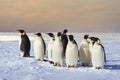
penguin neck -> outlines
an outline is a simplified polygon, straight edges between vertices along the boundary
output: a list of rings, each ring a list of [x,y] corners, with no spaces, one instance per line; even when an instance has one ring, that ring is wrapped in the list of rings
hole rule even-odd
[[[69,39],[69,43],[72,44],[74,43],[74,41],[70,41]]]
[[[42,38],[43,37],[39,36],[38,35],[37,40],[42,40]]]
[[[100,43],[99,42],[95,42],[96,45],[100,45]]]
[[[94,41],[90,41],[90,42],[93,46],[95,43]]]
[[[51,36],[50,41],[54,41],[54,38],[52,37]]]
[[[66,35],[66,33],[63,33],[63,35]]]
[[[56,39],[54,40],[60,41],[61,40],[60,37],[56,37]]]
[[[83,41],[87,41],[87,39],[83,39]]]

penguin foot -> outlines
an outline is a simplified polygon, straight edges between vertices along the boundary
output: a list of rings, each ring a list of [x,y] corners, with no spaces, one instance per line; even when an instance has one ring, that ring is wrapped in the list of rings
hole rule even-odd
[[[26,57],[30,57],[30,55],[28,54],[23,53],[22,55],[21,53],[21,56]]]
[[[47,62],[49,60],[43,59],[43,61]]]
[[[23,57],[31,57],[29,56],[20,56]]]
[[[54,62],[53,61],[49,61],[50,64],[54,64]]]
[[[54,63],[53,66],[57,66],[57,63]]]
[[[67,65],[68,68],[76,68],[76,65]]]
[[[25,56],[28,57],[32,57],[29,55]]]
[[[54,63],[53,67],[54,66],[58,66],[61,67],[62,65],[58,63]]]
[[[36,59],[37,61],[41,61],[41,59]]]
[[[57,66],[61,67],[60,63],[59,65],[58,63]]]
[[[83,62],[81,66],[85,66],[85,64]]]
[[[88,66],[88,64],[82,63],[82,66],[85,66],[83,67]]]
[[[99,67],[95,67],[95,69],[99,69],[98,70],[103,68]]]
[[[38,61],[43,61],[45,59],[35,59]]]
[[[70,65],[67,65],[68,68],[70,68]]]

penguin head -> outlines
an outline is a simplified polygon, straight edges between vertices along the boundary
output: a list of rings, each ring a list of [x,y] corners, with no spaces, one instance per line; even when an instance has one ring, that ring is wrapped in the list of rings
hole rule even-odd
[[[69,36],[69,40],[72,41],[74,41],[74,39],[73,35],[67,35]]]
[[[41,33],[35,33],[36,37],[37,35],[36,39],[38,40],[42,40],[43,38]]]
[[[95,41],[95,37],[90,37],[88,38],[92,41]]]
[[[55,37],[53,33],[47,33],[54,41],[55,39]]]
[[[89,39],[90,39],[92,44],[94,45],[95,41],[95,37],[89,37]]]
[[[62,32],[66,34],[68,31],[67,29],[63,29],[65,30]]]
[[[100,39],[96,37],[94,40],[96,43],[100,44]]]
[[[84,35],[84,39],[88,39],[89,35]]]
[[[60,32],[58,32],[57,35],[59,37],[63,34]]]
[[[36,33],[35,35],[39,36],[39,37],[43,35],[40,33]]]
[[[26,32],[23,30],[19,30],[20,29],[16,30],[19,31],[23,36]]]
[[[54,37],[54,34],[52,33],[47,33],[50,37]]]

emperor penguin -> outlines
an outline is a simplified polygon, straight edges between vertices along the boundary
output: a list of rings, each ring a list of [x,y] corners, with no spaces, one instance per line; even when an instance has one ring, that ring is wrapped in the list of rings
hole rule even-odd
[[[34,35],[38,35],[37,36],[34,42],[34,55],[36,60],[44,61],[42,60],[44,60],[44,56],[46,48],[44,39],[43,38],[41,33],[37,33]]]
[[[107,62],[106,57],[105,49],[103,45],[101,43],[100,39],[96,37],[97,40],[100,46],[102,47],[104,55],[104,62],[106,63]]]
[[[105,60],[106,62],[105,57],[105,55],[104,50],[100,43],[100,39],[98,38],[94,38],[94,43],[92,49],[93,47],[91,54],[92,58],[91,56],[93,68],[98,69],[103,69],[104,68]]]
[[[48,43],[48,50],[47,54],[49,62],[52,64],[53,64],[53,47],[55,38],[54,40],[54,34],[52,33],[47,33],[50,37],[51,38],[49,42]]]
[[[63,57],[65,57],[65,53],[68,41],[67,33],[68,31],[69,30],[65,29],[64,30],[61,37],[62,42],[63,46]]]
[[[30,48],[31,46],[29,38],[24,30],[18,30],[21,34],[21,39],[19,43],[20,49],[21,51],[21,55],[19,56],[24,57],[30,57]]]
[[[61,32],[58,32],[56,36],[55,34],[55,39],[53,47],[53,52],[52,50],[53,57],[52,55],[53,58],[54,66],[61,66],[59,67],[63,66],[63,45],[61,39]]]
[[[71,67],[75,67],[76,68],[77,67],[78,55],[78,47],[76,41],[74,39],[73,35],[69,35],[69,38],[66,50],[66,64],[68,68]]]
[[[88,66],[91,60],[91,56],[89,48],[89,41],[87,40],[89,35],[84,35],[84,39],[82,41],[80,45],[79,53],[79,57],[82,63],[82,66]]]

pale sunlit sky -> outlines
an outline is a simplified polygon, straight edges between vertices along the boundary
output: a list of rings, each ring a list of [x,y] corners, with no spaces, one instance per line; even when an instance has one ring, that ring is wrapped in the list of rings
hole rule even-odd
[[[0,0],[0,32],[15,31],[18,29],[25,29],[26,31],[33,32],[44,32],[57,31],[61,31],[65,28],[72,32],[120,32],[120,0]]]

